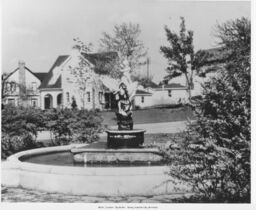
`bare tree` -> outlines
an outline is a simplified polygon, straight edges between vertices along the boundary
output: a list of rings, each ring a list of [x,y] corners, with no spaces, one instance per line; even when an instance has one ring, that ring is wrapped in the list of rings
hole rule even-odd
[[[146,59],[147,51],[144,46],[143,42],[139,39],[139,37],[141,33],[140,25],[139,24],[127,23],[122,23],[122,24],[114,26],[113,34],[110,34],[105,32],[104,31],[103,36],[100,40],[100,44],[102,52],[103,51],[113,51],[118,53],[119,57],[119,62],[122,62],[126,58],[129,62],[130,67],[133,71],[134,70],[138,67],[146,64]]]

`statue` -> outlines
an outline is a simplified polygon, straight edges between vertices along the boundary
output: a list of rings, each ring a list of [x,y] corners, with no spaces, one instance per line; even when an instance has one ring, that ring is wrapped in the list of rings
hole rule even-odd
[[[118,110],[116,114],[117,118],[118,128],[120,130],[131,130],[133,129],[132,108],[132,102],[136,93],[137,88],[138,84],[137,82],[132,82],[130,73],[131,69],[130,70],[129,64],[127,60],[125,60],[122,65],[122,69],[120,70],[123,74],[121,81],[119,85],[119,89],[115,94],[115,95],[117,102]]]

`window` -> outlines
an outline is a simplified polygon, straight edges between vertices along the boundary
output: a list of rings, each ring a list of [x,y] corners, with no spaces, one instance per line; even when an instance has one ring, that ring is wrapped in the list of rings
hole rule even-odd
[[[171,97],[172,95],[172,91],[170,90],[168,90],[168,96]]]
[[[102,103],[103,101],[103,93],[101,92],[99,92],[99,102]]]
[[[36,82],[32,82],[32,90],[35,92],[37,88],[36,86]]]
[[[31,104],[33,107],[37,107],[37,99],[31,99]]]
[[[70,102],[70,96],[68,91],[66,94],[66,98],[68,103]]]
[[[9,91],[11,90],[11,85],[8,81],[8,83],[6,83],[6,90]]]
[[[10,82],[10,88],[11,92],[14,92],[16,89],[16,83],[12,82],[11,84]]]
[[[87,92],[87,101],[90,102],[91,100],[90,96],[90,92]]]
[[[8,99],[8,104],[15,105],[15,99]]]
[[[141,103],[144,103],[144,96],[141,96]]]

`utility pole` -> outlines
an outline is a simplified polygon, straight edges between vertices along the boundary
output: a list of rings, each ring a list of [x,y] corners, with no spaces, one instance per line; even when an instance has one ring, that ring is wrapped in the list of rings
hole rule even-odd
[[[147,84],[148,88],[147,86],[147,91],[149,91],[149,66],[150,60],[148,56],[147,59],[147,82],[148,86]]]
[[[149,66],[150,60],[151,59],[147,58],[147,79],[149,82]]]

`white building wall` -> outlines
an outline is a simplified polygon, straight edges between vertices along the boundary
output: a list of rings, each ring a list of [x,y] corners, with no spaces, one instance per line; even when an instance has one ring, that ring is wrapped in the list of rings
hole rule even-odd
[[[171,92],[171,96],[169,96],[169,90],[165,89],[161,90],[162,89],[158,90],[151,90],[152,95],[148,96],[144,96],[144,103],[142,103],[141,97],[143,96],[139,95],[136,95],[135,98],[135,106],[139,106],[141,108],[149,107],[153,106],[162,105],[177,104],[181,102],[186,102],[188,98],[188,93],[186,90],[182,89],[174,89],[170,90]]]
[[[97,82],[98,76],[92,72],[92,65],[88,63],[88,66],[87,66],[89,73],[92,77],[87,81],[86,85],[86,89],[85,91],[81,90],[77,81],[77,79],[73,73],[72,75],[72,69],[73,69],[79,66],[80,58],[79,60],[80,55],[79,52],[72,52],[72,53],[69,59],[67,59],[66,63],[65,61],[61,67],[62,80],[63,100],[63,106],[69,108],[71,108],[72,101],[72,97],[74,97],[76,101],[77,107],[78,108],[93,109],[93,106],[98,109],[102,109],[102,105],[99,100],[99,92],[101,92],[94,82],[94,78]]]
[[[38,100],[37,101],[37,106],[40,107],[40,93],[38,89],[39,85],[40,87],[41,82],[37,77],[27,70],[25,71],[25,75],[26,81],[25,79],[25,84],[27,91],[28,94],[31,95],[28,99],[28,105],[32,106],[32,99]],[[11,95],[6,98],[6,101],[8,101],[8,99],[15,99],[15,105],[18,105],[19,103],[19,87],[17,84],[16,88],[15,92],[12,92]],[[8,77],[7,82],[16,82],[14,83],[19,84],[19,68],[18,70]],[[37,90],[32,93],[31,89],[32,90],[33,89],[33,83],[35,83],[35,88]],[[33,97],[32,95],[33,93]]]
[[[151,96],[147,95],[136,95],[134,99],[135,106],[138,106],[140,108],[144,108],[150,106],[151,106]],[[142,96],[144,99],[145,100],[142,100]]]

